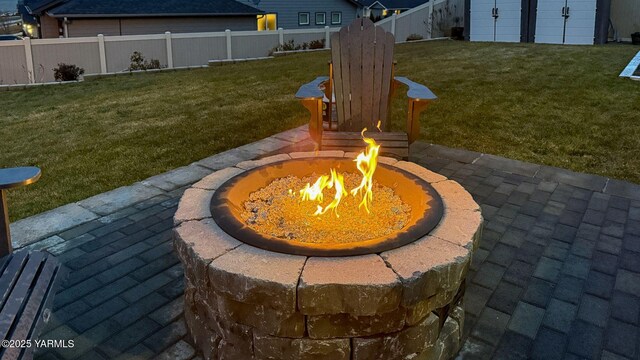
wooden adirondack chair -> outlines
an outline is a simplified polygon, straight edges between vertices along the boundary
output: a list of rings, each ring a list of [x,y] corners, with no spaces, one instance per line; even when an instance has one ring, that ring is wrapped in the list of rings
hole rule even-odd
[[[420,129],[419,116],[429,103],[437,98],[427,87],[414,82],[404,77],[395,77],[393,55],[395,40],[393,35],[374,25],[370,20],[365,18],[356,20],[331,36],[331,60],[329,68],[329,76],[322,76],[300,87],[296,96],[311,113],[309,129],[312,138],[322,150],[340,149],[347,151],[361,151],[363,146],[360,133],[363,128],[368,128],[367,136],[372,137],[381,145],[381,152],[407,159],[409,144],[418,138]],[[409,105],[406,132],[388,132],[390,127],[389,114],[391,99],[395,88],[402,84],[408,86]],[[326,109],[323,117],[323,98]],[[376,129],[379,120],[381,132]]]

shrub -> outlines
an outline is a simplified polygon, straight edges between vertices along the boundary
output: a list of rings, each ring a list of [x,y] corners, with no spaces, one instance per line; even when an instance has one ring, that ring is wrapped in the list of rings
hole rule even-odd
[[[159,69],[162,67],[158,59],[152,59],[148,61],[146,60],[141,52],[134,51],[130,58],[131,62],[128,71],[142,70]]]
[[[406,41],[411,41],[422,40],[423,38],[423,36],[419,34],[417,34],[413,33],[415,34],[410,34],[406,39]]]
[[[318,40],[312,40],[309,44],[309,49],[323,49],[325,46],[325,39],[320,39]]]
[[[79,80],[80,76],[84,74],[85,70],[84,69],[72,64],[59,63],[57,68],[53,69],[54,73],[54,77],[56,81],[75,81]]]

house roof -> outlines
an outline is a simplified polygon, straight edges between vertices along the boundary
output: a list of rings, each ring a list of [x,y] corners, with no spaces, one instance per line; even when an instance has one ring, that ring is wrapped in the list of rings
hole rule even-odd
[[[55,17],[71,16],[76,17],[148,17],[171,16],[219,16],[242,15],[252,15],[263,14],[264,12],[248,5],[233,0],[134,0],[66,0],[61,3],[56,3],[47,10],[48,14]],[[51,3],[60,0],[34,0],[34,1]]]
[[[382,7],[386,9],[392,10],[396,10],[396,9],[400,10],[409,9],[416,7],[425,3],[430,0],[357,0],[361,5],[365,7],[372,7],[376,2]]]
[[[58,4],[63,2],[65,0],[24,0],[23,4],[25,9],[31,14],[38,14],[47,9]]]

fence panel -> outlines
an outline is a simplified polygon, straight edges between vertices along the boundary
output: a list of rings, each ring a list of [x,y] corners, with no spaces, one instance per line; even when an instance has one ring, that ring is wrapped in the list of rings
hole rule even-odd
[[[29,82],[29,79],[26,66],[26,61],[25,48],[22,41],[16,41],[17,44],[8,44],[8,41],[4,44],[0,44],[0,85],[25,84]]]
[[[93,74],[100,73],[100,65],[98,43],[97,39],[92,38],[90,42],[70,43],[72,42],[50,43],[42,43],[42,40],[32,40],[32,48],[35,77],[35,82],[49,82],[54,81],[54,69],[59,63],[74,64],[84,69],[86,74]]]
[[[410,13],[405,16],[398,16],[396,21],[395,36],[397,42],[404,42],[409,35],[416,34],[420,35],[425,39],[429,37],[428,25],[429,9],[427,6],[417,11]]]
[[[108,73],[112,73],[126,71],[129,67],[131,62],[130,58],[134,51],[141,52],[145,59],[149,60],[154,59],[159,60],[162,66],[167,66],[167,59],[166,40],[162,37],[156,35],[152,37],[135,36],[127,37],[105,37],[105,47]],[[132,38],[140,40],[128,40]]]
[[[201,65],[206,65],[209,60],[217,60],[226,59],[226,39],[224,36],[212,37],[178,37],[174,35],[172,43],[174,62],[174,67],[181,67]]]
[[[248,34],[245,32],[232,32],[231,42],[232,54],[233,59],[251,58],[268,56],[270,50],[279,45],[279,36],[277,32],[261,32],[258,34]]]
[[[325,40],[325,29],[314,30],[308,29],[304,32],[291,30],[287,31],[286,29],[284,32],[284,41],[285,43],[293,40],[295,45],[301,45],[304,43],[309,43],[314,40]]]

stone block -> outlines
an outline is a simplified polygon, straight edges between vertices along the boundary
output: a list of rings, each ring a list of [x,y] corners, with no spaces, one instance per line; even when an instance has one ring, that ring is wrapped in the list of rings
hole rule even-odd
[[[299,339],[281,338],[255,334],[254,337],[254,347],[256,359],[263,360],[281,360],[285,359],[306,360],[317,360],[321,359],[334,360],[346,360],[350,359],[351,347],[349,339]]]
[[[296,287],[307,257],[276,253],[256,248],[245,244],[232,250],[212,261],[209,267],[209,273],[212,287],[215,292],[228,297],[236,301],[252,304],[261,304],[271,308],[286,311],[296,311]]]
[[[236,167],[241,169],[248,170],[261,166],[281,161],[290,160],[290,156],[286,154],[279,154],[275,155],[256,160],[250,160],[241,162],[236,165]]]
[[[470,250],[435,237],[427,236],[409,245],[382,253],[382,257],[388,265],[401,279],[403,286],[403,295],[402,304],[406,307],[413,306],[439,293],[448,291],[455,293],[458,289],[470,261]]]
[[[438,225],[429,235],[440,238],[462,247],[473,250],[478,246],[482,230],[483,219],[480,211],[465,210],[461,209],[449,208],[445,210],[443,217]]]
[[[438,338],[439,332],[439,319],[436,315],[432,313],[420,323],[415,326],[407,327],[397,333],[386,335],[382,337],[358,338],[353,338],[353,347],[352,360],[371,360],[375,359],[384,360],[392,360],[411,359],[426,351],[428,347],[433,345]]]
[[[233,167],[229,167],[215,172],[207,176],[200,181],[194,184],[192,188],[196,188],[206,190],[215,190],[228,180],[233,177],[245,171],[238,168]]]
[[[460,328],[457,322],[453,318],[448,318],[445,322],[444,326],[441,330],[436,346],[440,349],[439,354],[439,359],[453,359],[460,349],[461,345],[462,345]]]
[[[442,198],[445,205],[445,209],[463,209],[476,211],[480,211],[480,207],[474,200],[470,193],[465,190],[461,185],[454,181],[449,180],[443,181],[432,184],[433,186]]]
[[[205,321],[202,320],[202,315],[194,311],[193,308],[185,303],[184,315],[187,328],[196,347],[202,352],[205,359],[213,359],[217,351],[217,348],[221,340],[221,336],[205,325]]]
[[[217,351],[218,359],[223,360],[249,360],[254,359],[253,342],[253,330],[251,327],[234,323],[228,323],[220,319],[215,322],[215,326],[222,339],[218,344]]]
[[[427,169],[415,163],[406,161],[399,161],[393,165],[404,170],[413,174],[421,178],[430,183],[436,183],[441,182],[447,180],[446,177],[434,172]]]
[[[86,209],[94,213],[101,215],[106,215],[131,206],[142,201],[165,193],[164,191],[155,187],[145,185],[141,183],[136,183],[132,185],[121,187],[111,191],[100,194],[78,202],[77,204]]]
[[[325,150],[321,151],[298,152],[289,153],[289,156],[293,159],[303,158],[326,157],[344,157],[344,151],[340,150]]]
[[[405,316],[406,310],[402,308],[390,312],[369,316],[353,316],[349,314],[313,315],[307,316],[307,323],[308,333],[310,338],[324,338],[359,337],[390,333],[401,330],[405,324]]]
[[[297,338],[303,337],[305,330],[305,318],[300,312],[294,311],[294,312],[271,309],[263,305],[247,304],[235,301],[222,296],[217,296],[217,307],[219,316],[231,322],[235,322],[255,328],[261,333],[280,337]]]
[[[141,184],[154,186],[165,191],[171,191],[183,186],[191,184],[201,179],[211,173],[211,170],[194,164],[182,167],[142,180]]]
[[[11,223],[10,225],[13,247],[16,248],[22,247],[54,234],[64,231],[98,218],[95,213],[75,204],[69,204]]]
[[[369,316],[394,310],[398,308],[402,292],[402,285],[392,270],[388,268],[379,256],[374,254],[370,255],[333,258],[309,258],[303,270],[298,289],[298,308],[306,315],[317,315],[346,313],[356,316]]]
[[[457,292],[457,290],[452,290],[450,291],[443,291],[436,294],[427,299],[419,301],[413,305],[407,307],[406,320],[407,325],[413,326],[421,321],[433,311],[451,303]]]
[[[232,149],[212,156],[199,161],[195,164],[206,167],[213,170],[218,170],[233,166],[238,163],[244,161],[251,159],[257,156],[257,155],[236,149]]]
[[[185,221],[194,220],[199,220],[212,217],[210,207],[211,201],[214,191],[204,190],[195,188],[191,188],[186,190],[180,201],[174,217],[174,227]]]
[[[211,261],[241,245],[239,241],[222,231],[212,219],[206,219],[198,221],[188,221],[183,223],[178,227],[174,229],[174,246],[180,258],[185,269],[185,273],[191,276],[196,286],[208,287],[208,266]]]

